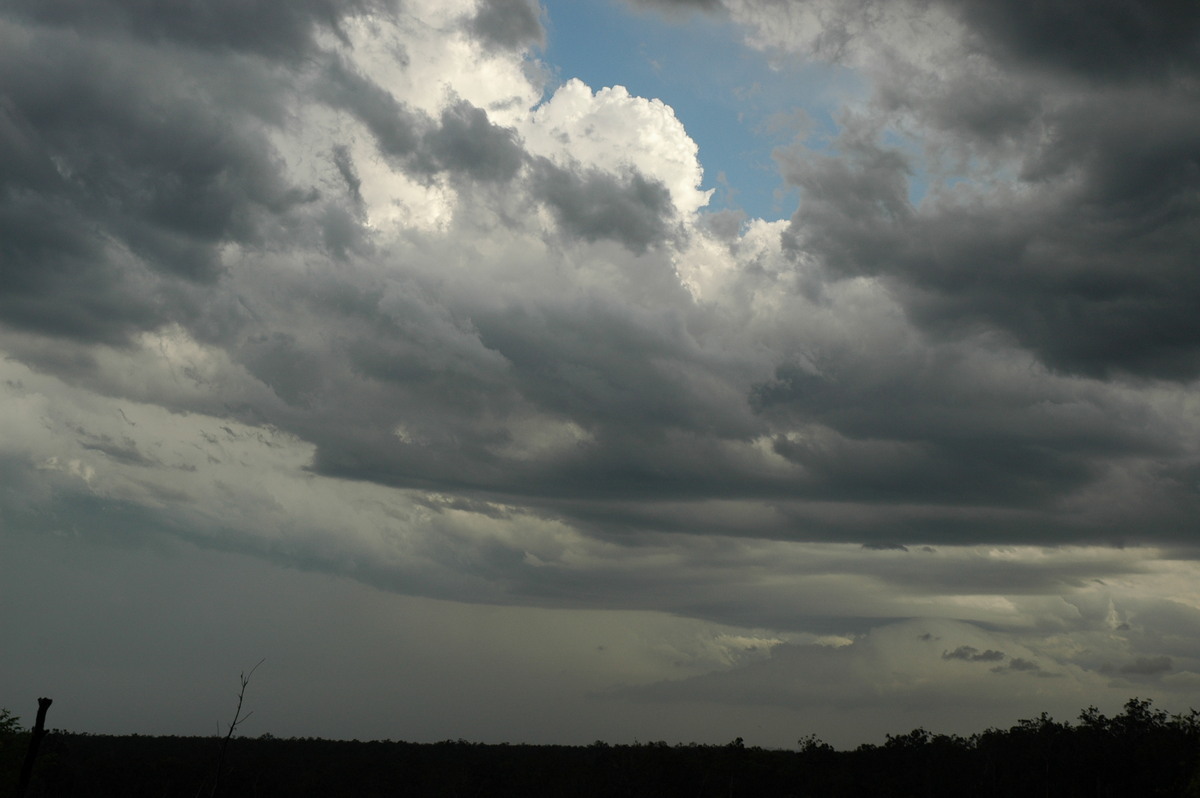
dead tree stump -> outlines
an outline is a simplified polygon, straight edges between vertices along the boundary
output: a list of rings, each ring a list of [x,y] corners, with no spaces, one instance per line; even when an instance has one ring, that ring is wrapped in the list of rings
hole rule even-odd
[[[45,725],[45,718],[52,699],[44,697],[38,697],[38,710],[35,724],[32,730],[28,749],[21,770],[17,791],[17,798],[24,798],[32,773],[33,766],[41,741],[46,734]]]

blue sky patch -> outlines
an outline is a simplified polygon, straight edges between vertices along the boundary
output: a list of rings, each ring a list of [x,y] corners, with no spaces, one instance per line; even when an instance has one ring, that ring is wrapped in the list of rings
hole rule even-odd
[[[594,90],[622,84],[634,95],[659,99],[671,107],[699,148],[699,158],[704,170],[703,188],[715,190],[709,209],[741,208],[750,216],[771,219],[790,217],[797,201],[797,192],[784,185],[771,153],[802,135],[812,147],[832,139],[837,127],[831,115],[847,96],[860,90],[860,82],[851,70],[826,65],[789,63],[773,67],[766,55],[742,44],[739,30],[728,22],[699,13],[670,21],[656,13],[635,10],[616,0],[551,0],[545,4],[548,39],[544,57],[558,81],[550,89],[578,77]],[[807,125],[796,124],[807,116]]]

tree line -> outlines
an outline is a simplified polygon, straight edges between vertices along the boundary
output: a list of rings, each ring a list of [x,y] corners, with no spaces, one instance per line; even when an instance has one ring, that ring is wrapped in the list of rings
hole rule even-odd
[[[1060,722],[1045,714],[1004,729],[993,728],[967,736],[936,734],[920,728],[850,750],[837,750],[814,736],[803,737],[794,751],[745,746],[740,737],[725,745],[669,745],[663,741],[614,746],[600,741],[588,746],[484,745],[460,740],[430,743],[336,741],[311,738],[235,737],[221,755],[222,738],[91,735],[54,730],[44,741],[26,797],[130,798],[207,795],[303,798],[307,796],[681,796],[850,796],[936,798],[942,796],[1039,796],[1105,798],[1121,796],[1200,796],[1200,712],[1171,715],[1136,697],[1112,718],[1088,707],[1074,722]],[[10,713],[0,710],[0,796],[12,795],[28,734]]]

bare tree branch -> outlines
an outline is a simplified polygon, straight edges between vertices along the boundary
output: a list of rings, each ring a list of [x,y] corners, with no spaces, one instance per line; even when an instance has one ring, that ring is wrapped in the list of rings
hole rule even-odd
[[[253,712],[242,715],[242,710],[246,689],[255,671],[265,662],[265,658],[259,661],[249,672],[243,672],[239,674],[240,685],[234,717],[222,742],[218,756],[211,796],[217,795],[222,774],[224,758],[228,744],[237,727],[251,716]]]

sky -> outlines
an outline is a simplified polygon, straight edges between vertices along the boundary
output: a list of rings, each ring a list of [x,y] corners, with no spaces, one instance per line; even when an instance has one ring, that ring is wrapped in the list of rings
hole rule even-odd
[[[1112,714],[1134,695],[1177,713],[1200,703],[1200,4],[1163,1],[804,0],[227,0],[165,5],[132,0],[9,0],[0,13],[0,705],[31,721],[38,695],[54,698],[48,726],[95,733],[218,734],[232,718],[240,674],[251,670],[242,735],[545,743],[730,742],[785,748],[812,734],[843,748],[915,729],[965,734],[1047,713],[1068,720],[1090,705]]]

